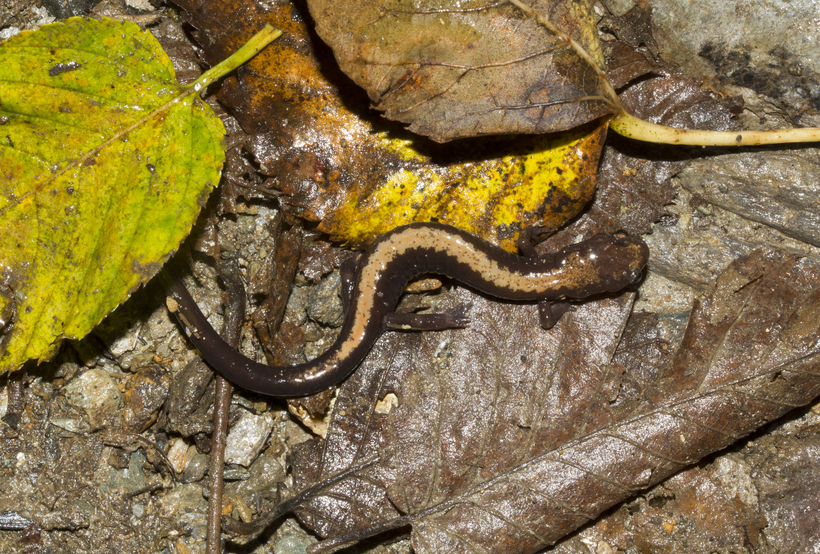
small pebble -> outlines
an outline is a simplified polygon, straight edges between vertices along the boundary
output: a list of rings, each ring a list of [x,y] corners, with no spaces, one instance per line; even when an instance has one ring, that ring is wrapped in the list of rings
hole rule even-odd
[[[275,418],[270,414],[255,415],[246,411],[245,414],[229,431],[226,444],[225,459],[226,463],[249,467],[253,461],[261,452],[273,428]]]
[[[207,471],[209,463],[209,458],[204,454],[196,452],[189,460],[182,474],[181,479],[182,483],[189,483],[201,480],[205,475]],[[195,451],[195,447],[191,449]]]
[[[160,410],[168,397],[171,384],[171,376],[158,365],[153,363],[140,368],[130,380],[124,394],[123,427],[127,432],[142,433],[156,421]]]
[[[179,475],[183,473],[187,464],[187,459],[188,445],[182,438],[176,438],[171,441],[166,457],[171,464],[176,474]]]
[[[68,403],[85,411],[92,431],[101,428],[108,419],[119,413],[121,402],[121,394],[115,381],[107,372],[100,369],[91,369],[71,381],[66,388],[67,398]]]

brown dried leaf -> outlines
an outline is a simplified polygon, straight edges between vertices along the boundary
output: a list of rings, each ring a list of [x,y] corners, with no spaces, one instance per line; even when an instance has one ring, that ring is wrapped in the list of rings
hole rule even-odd
[[[597,69],[579,55],[565,39],[511,2],[446,1],[411,5],[397,0],[386,0],[340,3],[333,0],[308,0],[320,36],[332,48],[343,71],[367,91],[373,105],[391,119],[411,124],[408,129],[439,142],[470,136],[513,133],[544,133],[567,130],[613,112],[606,83]],[[589,1],[538,0],[527,5],[582,46],[600,68],[604,62]]]
[[[301,518],[334,544],[411,524],[415,552],[533,552],[590,520],[609,507],[741,437],[820,394],[818,362],[820,331],[820,264],[805,257],[769,249],[737,260],[722,274],[712,295],[695,308],[684,338],[670,364],[655,355],[647,371],[638,371],[644,362],[622,353],[613,359],[630,307],[629,296],[584,304],[549,333],[536,329],[534,308],[492,303],[459,290],[456,300],[473,300],[473,326],[465,330],[383,337],[358,372],[342,387],[327,440],[314,443],[293,460],[298,489],[380,456],[379,466],[348,478],[305,506]],[[399,403],[389,414],[375,413],[374,405],[392,391]],[[652,318],[645,319],[633,334],[632,345],[652,336]],[[639,376],[643,391],[621,395],[619,386],[634,375]]]

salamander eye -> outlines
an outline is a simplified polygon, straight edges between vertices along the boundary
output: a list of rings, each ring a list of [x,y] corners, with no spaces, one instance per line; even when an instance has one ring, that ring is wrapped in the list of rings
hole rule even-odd
[[[636,284],[642,279],[643,275],[642,271],[639,269],[630,269],[626,274],[627,279],[629,279],[629,284]]]
[[[629,235],[625,230],[620,230],[613,233],[614,243],[618,246],[624,247],[629,245]]]

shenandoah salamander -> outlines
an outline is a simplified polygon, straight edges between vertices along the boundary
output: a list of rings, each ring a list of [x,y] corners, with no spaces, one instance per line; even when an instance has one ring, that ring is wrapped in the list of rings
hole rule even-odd
[[[421,274],[437,274],[444,275],[491,296],[514,301],[581,299],[594,294],[617,291],[639,280],[648,258],[648,248],[642,240],[624,233],[601,234],[543,257],[523,257],[505,251],[475,236],[451,226],[435,223],[411,223],[397,228],[378,239],[363,256],[358,269],[345,320],[335,344],[319,357],[309,362],[292,366],[268,366],[246,358],[225,343],[207,321],[179,279],[169,286],[168,307],[189,330],[191,340],[211,366],[234,384],[249,390],[277,397],[304,396],[324,390],[340,382],[358,366],[380,334],[387,329],[406,325],[416,329],[466,326],[466,320],[449,314],[416,315],[393,313],[407,281]]]

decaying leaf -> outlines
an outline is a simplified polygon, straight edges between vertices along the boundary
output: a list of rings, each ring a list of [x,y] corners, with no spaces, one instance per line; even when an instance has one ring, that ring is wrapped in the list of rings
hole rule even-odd
[[[219,96],[253,137],[247,147],[260,164],[260,171],[271,178],[268,184],[284,193],[280,198],[288,209],[319,223],[317,227],[336,240],[359,246],[405,222],[435,220],[450,223],[473,232],[512,250],[519,228],[535,223],[554,229],[576,215],[594,194],[596,172],[606,128],[593,123],[562,135],[453,142],[445,147],[411,135],[372,116],[365,99],[341,74],[324,46],[313,37],[297,6],[283,0],[271,3],[266,12],[253,1],[229,5],[187,0],[181,3],[194,26],[208,31],[197,35],[211,60],[219,59],[247,33],[242,25],[255,26],[266,20],[285,30],[285,36],[226,82]]]
[[[605,81],[556,29],[562,30],[583,47],[599,69],[604,64],[590,1],[565,2],[548,0],[533,2],[531,7],[555,27],[545,27],[513,2],[455,2],[413,3],[380,0],[343,4],[329,0],[308,0],[320,37],[332,47],[342,70],[367,91],[373,105],[391,119],[409,123],[410,130],[438,141],[478,135],[517,133],[542,133],[567,130],[615,111]]]
[[[606,133],[606,126],[588,125],[556,136],[522,138],[512,141],[497,138],[477,144],[465,143],[451,150],[460,152],[462,161],[440,164],[434,157],[422,156],[408,148],[398,151],[406,156],[401,170],[391,172],[385,181],[377,183],[372,180],[350,183],[340,203],[322,219],[321,229],[337,229],[330,236],[357,244],[365,244],[373,238],[400,225],[414,221],[437,221],[453,224],[516,252],[518,232],[530,222],[554,230],[580,212],[596,192],[598,162]],[[313,203],[324,202],[319,193]]]
[[[647,234],[653,231],[653,224],[665,215],[666,206],[672,202],[677,193],[673,177],[683,169],[691,154],[679,148],[658,145],[648,150],[645,146],[611,134],[599,166],[598,185],[595,202],[590,204],[583,217],[567,227],[566,232],[570,238],[596,232],[598,226],[612,229],[614,224],[634,234]],[[702,87],[700,83],[676,74],[673,66],[656,64],[649,67],[659,75],[645,78],[631,86],[621,94],[621,100],[631,113],[672,127],[699,127],[717,130],[732,129],[736,124],[731,115],[736,103]],[[613,47],[610,69],[621,72],[621,62],[631,66],[632,58],[623,54],[619,57],[613,57],[624,48]],[[643,64],[636,69],[640,74],[647,70]],[[653,261],[666,253],[658,252],[653,254]],[[564,246],[567,242],[553,243],[552,248]]]
[[[438,141],[484,134],[552,132],[567,129],[599,117],[608,118],[612,130],[631,139],[656,143],[708,146],[737,146],[813,142],[820,142],[820,127],[785,128],[768,131],[748,130],[738,133],[675,128],[660,125],[638,118],[624,109],[604,70],[590,1],[565,2],[546,0],[500,0],[496,2],[464,2],[447,0],[435,4],[407,6],[398,1],[368,1],[345,7],[326,0],[313,0],[308,3],[317,22],[317,32],[333,48],[342,69],[369,93],[372,101],[392,119],[411,123],[410,129]],[[726,54],[714,52],[716,45],[709,43],[697,56],[723,58]],[[647,27],[629,37],[633,42],[651,33]],[[634,20],[639,23],[646,12],[638,5]],[[748,84],[744,71],[737,81]],[[799,62],[789,72],[801,72]],[[729,6],[726,11],[734,15],[738,10]],[[611,74],[618,81],[627,74]],[[779,42],[771,52],[783,50]],[[701,14],[712,14],[709,9],[700,9]],[[766,79],[765,90],[774,89]]]
[[[520,309],[530,317],[516,317],[517,308],[474,299],[473,328],[445,333],[382,338],[372,356],[342,389],[326,441],[316,440],[295,459],[295,476],[300,487],[316,482],[379,456],[378,466],[344,480],[306,506],[301,518],[329,540],[320,549],[411,524],[415,552],[533,552],[592,519],[607,508],[732,442],[820,394],[820,264],[811,259],[771,249],[735,261],[721,276],[712,295],[696,306],[678,352],[654,373],[642,373],[643,393],[619,395],[623,356],[616,367],[611,364],[630,307],[626,298],[607,300],[595,310],[585,303],[550,332],[525,328],[523,320],[534,319],[533,309]],[[391,392],[398,396],[398,406],[388,415],[373,413],[375,402]],[[454,333],[473,335],[467,340],[451,338]]]

